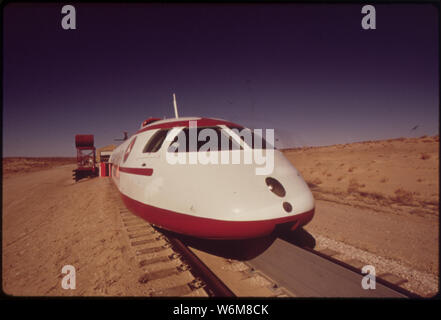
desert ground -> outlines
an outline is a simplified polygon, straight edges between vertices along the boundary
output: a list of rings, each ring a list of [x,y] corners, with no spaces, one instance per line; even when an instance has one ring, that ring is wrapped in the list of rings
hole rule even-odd
[[[418,138],[403,138],[380,141],[372,141],[322,147],[290,149],[285,150],[285,154],[301,172],[314,192],[316,199],[330,200],[345,204],[358,205],[390,212],[405,212],[420,216],[438,215],[439,209],[439,186],[438,175],[439,153],[439,136],[433,137],[425,137]]]
[[[76,163],[76,158],[66,157],[8,157],[3,159],[3,179],[7,179],[11,176],[16,176],[21,175],[27,173],[39,171],[43,169],[47,169],[52,168],[63,165]]]
[[[319,147],[298,148],[284,150],[285,154],[301,173],[312,189],[316,202],[316,213],[313,220],[304,229],[315,238],[316,248],[332,248],[340,251],[344,259],[356,259],[366,263],[377,264],[381,270],[393,270],[407,281],[405,288],[423,296],[432,296],[438,291],[439,245],[439,136],[434,137],[406,138]],[[113,189],[108,178],[83,179],[76,183],[72,180],[71,170],[75,168],[73,159],[3,158],[2,249],[2,290],[8,294],[23,296],[58,296],[62,295],[99,296],[137,296],[146,294],[144,287],[136,281],[139,271],[129,252],[130,245],[122,231],[114,200],[109,201]],[[75,291],[67,291],[60,288],[61,267],[67,264],[75,265],[81,272],[81,286]]]
[[[302,174],[312,191],[316,200],[316,216],[304,229],[318,238],[323,237],[329,241],[337,241],[343,248],[347,245],[363,250],[368,257],[370,253],[391,260],[402,266],[409,266],[411,271],[401,275],[406,278],[413,278],[412,272],[419,271],[434,275],[433,282],[437,289],[439,264],[439,136],[428,137],[424,136],[419,138],[403,138],[319,147],[309,147],[284,150],[285,155]],[[421,294],[427,293],[431,290],[422,290]],[[419,289],[408,287],[415,291]]]

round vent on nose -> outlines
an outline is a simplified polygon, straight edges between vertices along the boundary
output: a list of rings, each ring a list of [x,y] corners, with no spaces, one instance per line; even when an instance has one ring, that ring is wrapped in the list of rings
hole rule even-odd
[[[284,188],[281,183],[277,180],[273,178],[269,177],[268,176],[265,180],[266,183],[270,191],[271,191],[275,194],[280,197],[284,197],[286,194],[286,192]]]

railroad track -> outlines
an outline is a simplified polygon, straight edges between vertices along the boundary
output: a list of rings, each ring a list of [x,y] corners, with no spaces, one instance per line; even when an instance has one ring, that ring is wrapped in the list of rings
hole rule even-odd
[[[196,256],[178,239],[167,233],[158,230],[142,219],[137,217],[124,208],[119,209],[122,222],[125,228],[139,267],[142,271],[143,275],[138,279],[138,283],[148,284],[150,291],[150,296],[212,296],[233,297],[234,295],[228,287]]]
[[[235,296],[231,290],[190,250],[177,238],[172,234],[156,228],[143,219],[133,214],[127,210],[121,200],[111,195],[117,205],[121,223],[129,244],[129,249],[136,262],[140,272],[137,281],[146,287],[147,296],[157,297],[172,296],[172,297],[183,296],[208,297],[212,296],[221,297],[231,297]],[[117,192],[113,185],[112,191]]]
[[[419,298],[419,296],[379,276],[376,277],[376,290],[365,290],[361,288],[361,279],[366,275],[361,273],[361,269],[332,257],[333,253],[326,250],[318,251],[306,246],[296,245],[287,241],[281,236],[274,241],[264,252],[252,259],[243,262],[250,268],[245,273],[261,273],[273,282],[272,286],[281,288],[289,292],[289,296],[306,297],[376,297]],[[126,209],[119,197],[117,203],[121,222],[127,236],[131,251],[140,269],[140,276],[137,281],[146,286],[147,296],[162,296],[231,297],[236,296],[223,281],[189,249],[189,244],[178,235],[154,227],[144,220],[136,216]],[[117,196],[117,189],[112,185],[112,190]],[[283,292],[280,296],[287,296]]]

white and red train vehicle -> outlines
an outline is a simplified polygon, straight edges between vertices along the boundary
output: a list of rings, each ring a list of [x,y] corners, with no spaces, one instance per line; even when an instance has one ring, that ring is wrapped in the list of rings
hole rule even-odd
[[[136,215],[161,228],[175,232],[200,238],[221,239],[238,239],[253,238],[271,234],[275,229],[282,228],[293,230],[308,223],[314,215],[314,199],[310,190],[298,171],[278,149],[273,150],[274,167],[269,175],[256,175],[256,169],[260,165],[251,163],[207,164],[198,163],[172,164],[168,161],[167,153],[177,152],[176,148],[172,148],[180,135],[185,134],[187,138],[189,130],[196,120],[198,133],[205,128],[213,129],[220,137],[227,134],[229,141],[229,149],[201,151],[199,141],[196,149],[191,149],[189,143],[184,150],[186,156],[196,155],[200,152],[214,153],[227,155],[233,152],[244,153],[244,147],[252,148],[266,148],[265,141],[262,146],[246,145],[246,140],[236,132],[244,127],[225,120],[193,117],[161,120],[153,118],[145,120],[138,131],[114,150],[110,158],[112,177],[127,208]]]

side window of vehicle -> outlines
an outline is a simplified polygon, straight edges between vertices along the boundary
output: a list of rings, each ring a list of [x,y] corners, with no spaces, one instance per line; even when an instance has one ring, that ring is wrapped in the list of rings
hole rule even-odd
[[[161,147],[168,133],[169,129],[164,129],[157,131],[149,140],[143,150],[143,153],[153,153],[158,151]]]
[[[130,143],[126,149],[123,160],[123,162],[127,162],[126,161],[129,155],[132,150],[137,137],[135,136]]]

